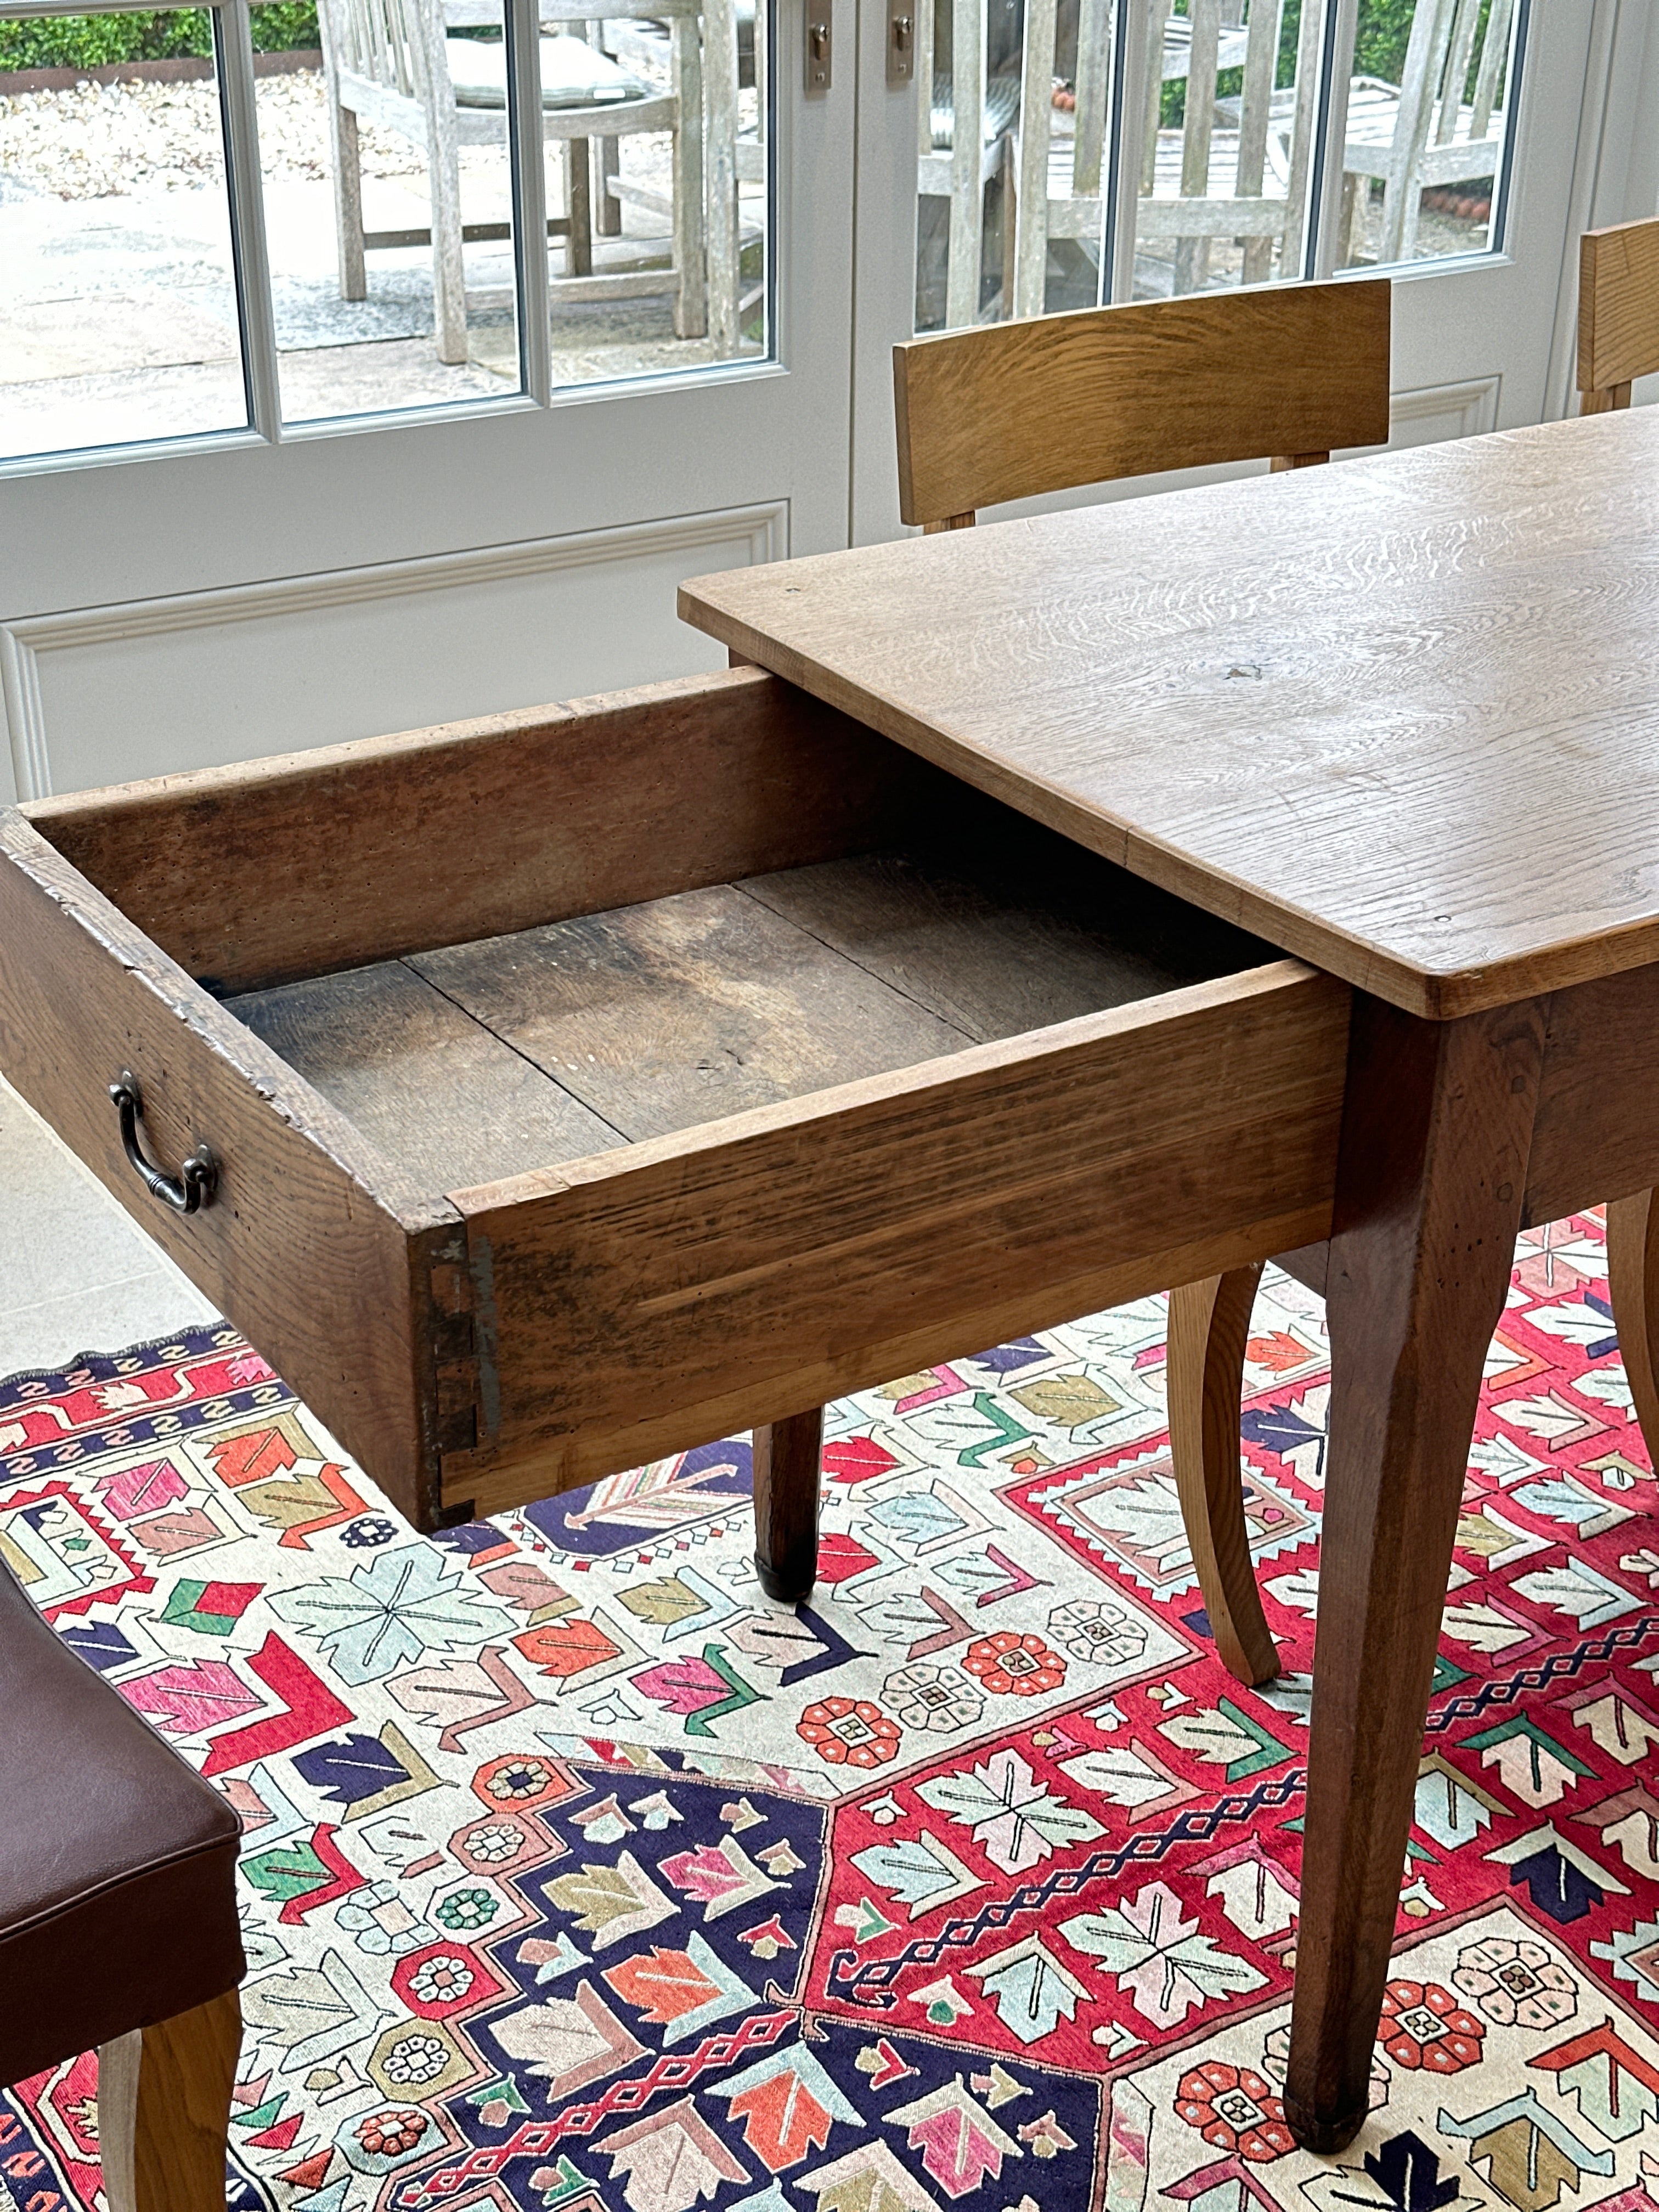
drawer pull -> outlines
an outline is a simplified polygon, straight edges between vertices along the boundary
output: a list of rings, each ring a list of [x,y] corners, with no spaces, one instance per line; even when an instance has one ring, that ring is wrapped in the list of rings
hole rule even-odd
[[[126,1158],[154,1196],[183,1216],[191,1214],[212,1201],[218,1175],[218,1164],[210,1146],[201,1142],[182,1164],[176,1181],[145,1158],[139,1145],[137,1125],[143,1115],[142,1094],[136,1076],[125,1069],[109,1091],[118,1112],[121,1137]]]

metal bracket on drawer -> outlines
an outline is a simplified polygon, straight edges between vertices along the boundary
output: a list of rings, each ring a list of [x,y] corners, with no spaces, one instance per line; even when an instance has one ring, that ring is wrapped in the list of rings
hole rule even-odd
[[[810,96],[825,94],[831,87],[833,50],[833,20],[832,0],[806,0],[805,37],[805,93]]]

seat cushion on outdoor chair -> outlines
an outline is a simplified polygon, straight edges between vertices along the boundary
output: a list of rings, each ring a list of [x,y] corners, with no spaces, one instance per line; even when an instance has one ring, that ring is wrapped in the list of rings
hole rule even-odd
[[[234,1893],[240,1824],[233,1808],[45,1623],[3,1563],[0,1563],[0,2085],[8,2085],[123,2034],[188,2011],[238,1984],[245,1970]]]
[[[622,103],[652,96],[652,88],[595,47],[572,35],[563,33],[540,39],[543,107],[557,109]],[[445,40],[451,82],[458,103],[463,106],[501,108],[506,103],[505,41],[469,40],[450,35]]]

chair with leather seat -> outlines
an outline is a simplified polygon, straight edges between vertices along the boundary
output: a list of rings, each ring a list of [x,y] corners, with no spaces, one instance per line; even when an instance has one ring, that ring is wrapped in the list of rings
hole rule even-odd
[[[233,1809],[43,1620],[4,1565],[0,1563],[0,2085],[10,2085],[95,2048],[99,2053],[98,2118],[108,2212],[223,2212],[228,2119],[241,2029],[237,1988],[245,1969],[234,1890],[240,1826]]]

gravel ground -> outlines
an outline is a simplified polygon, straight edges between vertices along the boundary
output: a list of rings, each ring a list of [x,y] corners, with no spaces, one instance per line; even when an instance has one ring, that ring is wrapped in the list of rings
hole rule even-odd
[[[203,81],[180,83],[128,82],[107,86],[88,82],[69,89],[0,97],[0,171],[18,184],[69,200],[94,199],[143,187],[193,191],[223,176],[223,153],[216,86]],[[258,99],[262,164],[268,182],[325,180],[331,174],[324,85],[320,72],[307,71],[259,80]],[[398,135],[364,125],[359,137],[364,174],[379,179],[421,174],[424,166],[416,146]],[[462,149],[461,168],[494,167],[500,156],[489,148]]]

